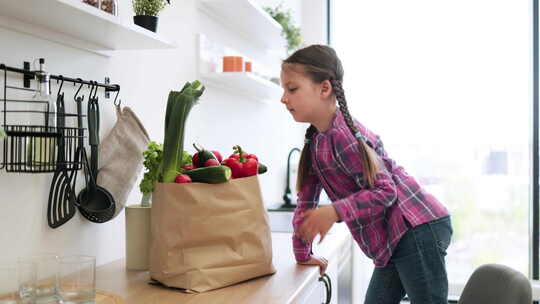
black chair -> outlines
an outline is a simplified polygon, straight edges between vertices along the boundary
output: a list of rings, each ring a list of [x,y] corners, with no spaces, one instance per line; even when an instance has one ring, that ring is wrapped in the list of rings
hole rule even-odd
[[[461,304],[532,304],[532,290],[530,282],[526,276],[519,272],[507,266],[495,264],[485,264],[476,269],[467,282],[458,303]]]

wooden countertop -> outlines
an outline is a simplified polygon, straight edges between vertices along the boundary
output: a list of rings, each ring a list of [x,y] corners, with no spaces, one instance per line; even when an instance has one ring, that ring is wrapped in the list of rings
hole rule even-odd
[[[305,289],[319,278],[319,271],[317,266],[296,265],[292,250],[291,233],[277,233],[272,233],[273,261],[277,271],[274,275],[262,277],[227,287],[199,294],[188,294],[175,290],[149,284],[149,271],[129,271],[125,269],[125,261],[121,259],[98,267],[96,271],[96,289],[119,295],[129,304],[155,304],[180,303],[184,304],[229,303],[294,303],[296,299],[300,298]],[[314,253],[326,257],[330,263],[337,263],[346,250],[350,250],[351,235],[344,224],[336,224],[331,233],[327,235],[323,243],[314,247]]]

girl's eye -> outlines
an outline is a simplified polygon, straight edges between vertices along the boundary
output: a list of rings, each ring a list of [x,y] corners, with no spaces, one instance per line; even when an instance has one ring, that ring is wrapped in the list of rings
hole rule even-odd
[[[293,92],[297,90],[297,88],[289,88],[288,91],[292,93]]]

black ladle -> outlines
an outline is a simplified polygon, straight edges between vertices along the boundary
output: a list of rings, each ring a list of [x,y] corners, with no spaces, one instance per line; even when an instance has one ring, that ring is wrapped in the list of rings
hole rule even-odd
[[[77,199],[83,215],[92,221],[101,223],[110,220],[114,214],[115,202],[110,192],[96,183],[98,172],[98,156],[99,134],[99,108],[98,101],[95,95],[89,98],[87,116],[88,120],[89,140],[91,148],[91,152],[90,169],[88,170],[88,163],[87,159],[83,159],[85,170],[89,171],[85,176],[90,176],[86,186],[78,195]]]

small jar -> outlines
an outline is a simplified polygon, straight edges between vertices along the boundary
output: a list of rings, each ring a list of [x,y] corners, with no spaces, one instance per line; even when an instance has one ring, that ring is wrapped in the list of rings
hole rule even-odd
[[[234,72],[235,70],[235,57],[233,56],[224,56],[223,59],[223,72]]]
[[[117,0],[101,0],[100,7],[100,9],[106,12],[115,16],[117,15],[117,11],[118,5]]]
[[[85,3],[89,5],[93,6],[97,8],[99,8],[99,0],[83,0],[83,3]]]
[[[252,62],[248,61],[247,62],[246,60],[245,65],[244,71],[247,72],[252,72]]]

